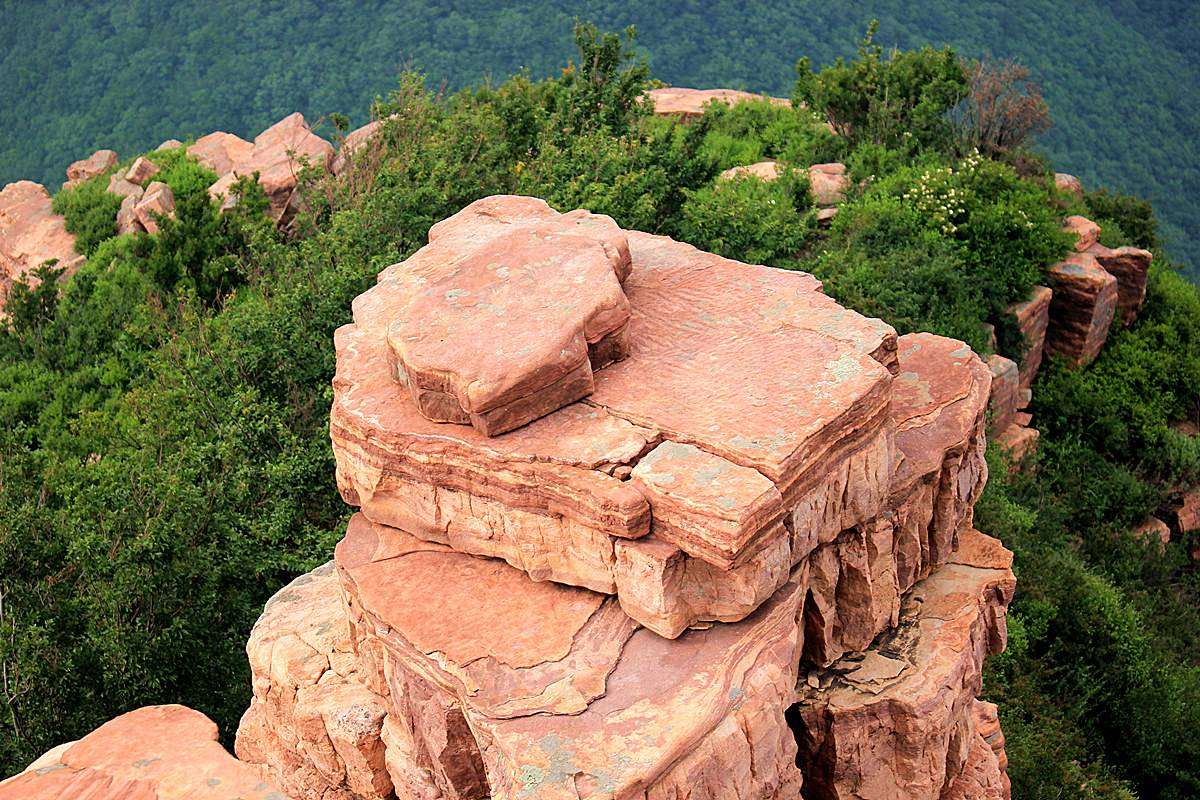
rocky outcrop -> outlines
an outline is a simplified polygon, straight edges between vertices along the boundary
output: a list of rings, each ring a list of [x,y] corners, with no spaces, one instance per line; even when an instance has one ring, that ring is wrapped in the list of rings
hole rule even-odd
[[[331,172],[336,175],[342,174],[352,164],[355,157],[365,146],[379,134],[383,124],[382,120],[374,120],[348,133],[338,149],[336,156],[331,163]]]
[[[144,156],[140,156],[133,163],[125,175],[125,180],[133,184],[140,186],[144,186],[152,177],[160,172],[160,168],[150,160]]]
[[[1008,313],[1012,316],[1021,335],[1021,351],[1019,356],[1011,354],[1018,364],[1019,374],[1019,385],[1021,393],[1019,407],[1023,408],[1028,404],[1033,384],[1042,363],[1046,336],[1049,325],[1049,315],[1052,293],[1050,288],[1043,286],[1035,286],[1027,300],[1009,306]]]
[[[253,699],[238,728],[235,750],[240,759],[259,768],[263,776],[298,800],[384,800],[393,796],[393,785],[386,766],[383,733],[385,710],[380,698],[368,689],[359,675],[336,575],[331,562],[283,587],[267,604],[246,646],[253,677]]]
[[[1083,188],[1079,179],[1072,175],[1065,173],[1055,173],[1054,178],[1055,185],[1058,189],[1072,194],[1082,199],[1083,193]]]
[[[118,163],[118,155],[112,150],[103,149],[97,151],[87,158],[73,162],[66,170],[67,179],[62,188],[70,188],[108,171],[116,167]]]
[[[1064,228],[1066,232],[1075,236],[1075,243],[1074,247],[1077,252],[1085,252],[1097,243],[1101,228],[1094,222],[1084,217],[1077,215],[1067,217]]]
[[[1099,265],[1094,256],[1083,252],[1070,254],[1065,260],[1054,265],[1047,272],[1053,291],[1049,312],[1050,318],[1046,347],[1050,352],[1061,356],[1072,366],[1081,366],[1091,362],[1099,353],[1104,344],[1116,310],[1118,296],[1116,279]]]
[[[134,197],[135,201],[141,197],[144,191],[143,186],[128,180],[125,175],[118,173],[114,173],[110,178],[107,191],[123,198]]]
[[[333,156],[333,146],[312,133],[302,115],[293,113],[264,131],[251,143],[225,132],[216,132],[203,137],[188,148],[188,153],[220,177],[209,189],[210,195],[219,202],[228,203],[231,188],[240,177],[257,174],[259,183],[268,197],[272,217],[277,221],[285,222],[293,210],[293,197],[300,171],[305,163],[320,167],[326,165]]]
[[[1155,545],[1164,549],[1171,540],[1171,530],[1167,523],[1154,516],[1149,516],[1133,530],[1133,534],[1135,538],[1145,543]]]
[[[992,375],[991,392],[989,403],[991,418],[989,425],[989,433],[993,436],[1008,428],[1015,421],[1018,410],[1022,403],[1019,368],[1015,362],[996,353],[987,358],[987,364]]]
[[[647,97],[652,104],[654,113],[658,115],[675,117],[687,122],[698,118],[703,115],[705,107],[714,102],[732,106],[741,102],[767,100],[773,105],[790,106],[790,99],[774,97],[729,89],[699,89],[676,87],[664,87],[647,91]]]
[[[1003,650],[1006,642],[1005,612],[1015,587],[1010,554],[999,542],[974,530],[962,535],[959,548],[949,563],[915,586],[905,600],[898,625],[865,652],[803,675],[798,688],[799,754],[805,778],[805,797],[818,799],[888,800],[901,797],[917,800],[938,800],[951,790],[964,797],[988,796],[966,787],[997,787],[995,796],[1008,797],[998,754],[991,746],[977,753],[985,736],[998,734],[998,725],[980,725],[976,708],[985,657]]]
[[[175,210],[175,204],[173,192],[167,184],[162,182],[153,182],[146,188],[144,193],[133,207],[133,214],[140,228],[152,234],[158,233],[158,218],[163,217],[174,218]],[[122,221],[118,218],[119,227]]]
[[[201,713],[178,705],[144,707],[111,720],[78,741],[58,746],[37,760],[23,772],[0,783],[0,800],[206,800],[288,800],[276,787],[263,780],[258,771],[229,755],[219,744],[217,726]]]
[[[53,212],[51,196],[42,185],[28,181],[19,181],[6,185],[0,193],[0,310],[2,310],[13,282],[23,279],[35,281],[31,273],[46,262],[54,262],[57,267],[63,269],[64,278],[73,274],[85,258],[75,251],[75,237],[66,230],[64,219]]]
[[[1132,324],[1145,299],[1150,265],[1153,257],[1150,251],[1135,247],[1125,246],[1113,249],[1097,243],[1090,246],[1086,252],[1094,257],[1099,265],[1113,276],[1117,283],[1117,304],[1116,319],[1123,327]]]

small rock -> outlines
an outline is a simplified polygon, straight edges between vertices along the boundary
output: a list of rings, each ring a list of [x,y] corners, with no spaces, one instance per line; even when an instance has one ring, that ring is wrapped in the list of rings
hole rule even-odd
[[[1066,219],[1064,230],[1076,236],[1075,251],[1084,252],[1095,245],[1101,232],[1101,226],[1081,215],[1072,215]]]
[[[1060,190],[1068,192],[1079,197],[1083,197],[1083,188],[1079,179],[1072,175],[1065,173],[1055,173],[1054,178],[1055,186]]]
[[[142,156],[137,158],[125,175],[126,180],[139,186],[145,186],[146,182],[160,171],[159,167],[146,157]]]
[[[155,216],[174,217],[175,207],[173,192],[167,184],[160,182],[153,182],[147,187],[143,196],[134,209],[138,221],[146,231],[152,234],[157,233],[158,225]]]
[[[66,170],[68,180],[64,187],[76,185],[105,172],[115,167],[118,162],[118,156],[114,151],[105,149],[97,151],[87,158],[73,162]]]

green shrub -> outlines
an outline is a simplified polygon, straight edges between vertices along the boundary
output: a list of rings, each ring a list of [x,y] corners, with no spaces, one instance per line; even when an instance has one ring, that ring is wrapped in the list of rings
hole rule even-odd
[[[767,181],[750,175],[718,180],[709,186],[687,191],[687,199],[683,206],[680,237],[701,249],[753,263],[771,264],[795,256],[815,229],[815,216],[806,178],[800,173],[785,172],[778,180]]]
[[[107,191],[110,173],[105,173],[72,187],[64,188],[53,197],[52,205],[54,212],[64,216],[67,230],[76,236],[75,249],[81,254],[90,255],[104,240],[116,235],[116,216],[123,198]]]
[[[1089,217],[1095,220],[1109,220],[1118,225],[1126,238],[1121,244],[1128,244],[1147,249],[1157,249],[1160,245],[1158,238],[1158,227],[1150,201],[1102,189],[1084,193],[1084,201]]]

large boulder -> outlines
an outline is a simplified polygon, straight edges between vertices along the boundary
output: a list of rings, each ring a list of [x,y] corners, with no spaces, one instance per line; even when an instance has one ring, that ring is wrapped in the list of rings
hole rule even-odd
[[[337,154],[331,164],[331,172],[336,175],[342,174],[352,164],[354,159],[379,133],[384,123],[380,120],[372,120],[372,121],[356,129],[348,134],[338,149]]]
[[[1115,314],[1118,300],[1117,279],[1098,264],[1095,257],[1087,253],[1074,253],[1048,269],[1048,276],[1053,292],[1049,310],[1050,318],[1046,346],[1050,352],[1061,356],[1072,366],[1082,366],[1094,360],[1104,345]]]
[[[773,105],[789,107],[791,102],[786,98],[773,97],[730,89],[700,89],[677,87],[664,87],[650,90],[646,94],[653,107],[653,112],[658,115],[678,118],[686,122],[698,119],[710,103],[719,103],[731,106],[741,102],[767,100]]]
[[[163,217],[175,218],[175,205],[174,196],[170,186],[165,183],[156,181],[147,186],[144,193],[133,208],[133,213],[142,229],[152,234],[157,233],[158,229],[158,218]]]
[[[1149,272],[1153,256],[1150,251],[1135,247],[1125,246],[1113,249],[1095,242],[1086,252],[1096,258],[1098,264],[1117,279],[1117,320],[1123,327],[1132,324],[1145,299]]]
[[[73,162],[66,170],[67,180],[64,184],[64,188],[72,187],[104,173],[118,165],[118,156],[113,150],[101,149],[86,158]]]
[[[1021,397],[1019,407],[1024,407],[1028,404],[1033,384],[1041,365],[1049,322],[1049,314],[1052,295],[1052,289],[1044,286],[1035,286],[1027,300],[1012,304],[1008,309],[1008,313],[1013,317],[1022,339],[1020,354],[1011,354],[1019,367]]]
[[[187,153],[201,164],[219,176],[223,176],[233,171],[235,167],[248,161],[252,156],[254,145],[231,133],[219,131],[203,136],[187,148]]]
[[[27,770],[0,783],[0,800],[228,800],[289,800],[277,788],[264,780],[257,769],[236,760],[218,744],[218,727],[202,713],[177,705],[142,707],[111,720],[77,741],[57,747],[29,766]]]
[[[770,182],[778,179],[783,174],[783,167],[775,161],[768,160],[748,165],[736,166],[723,171],[719,176],[722,181],[744,177],[751,177]]]
[[[64,278],[73,274],[85,258],[75,251],[75,237],[66,230],[64,219],[53,212],[51,196],[42,185],[28,181],[19,181],[6,185],[0,193],[0,312],[2,310],[13,282],[25,278],[34,280],[29,274],[50,260],[64,270]]]
[[[974,752],[986,735],[996,737],[1000,728],[986,721],[987,709],[976,709],[985,657],[1002,651],[1006,643],[1005,614],[1016,584],[1011,569],[1012,556],[998,541],[971,529],[960,536],[960,546],[950,562],[916,585],[904,600],[898,625],[864,652],[802,675],[798,688],[799,754],[805,777],[805,796],[817,800],[940,800],[961,778],[978,786],[1004,787],[1001,741],[988,758]],[[966,785],[960,784],[958,796],[983,797],[987,794],[966,793]]]
[[[128,181],[139,186],[144,186],[152,177],[160,172],[160,168],[153,162],[144,156],[140,156],[134,162],[126,173],[124,178]]]
[[[816,204],[819,208],[830,208],[843,201],[850,185],[850,180],[846,173],[845,164],[831,163],[811,165],[808,169],[808,174],[810,185],[810,190]]]

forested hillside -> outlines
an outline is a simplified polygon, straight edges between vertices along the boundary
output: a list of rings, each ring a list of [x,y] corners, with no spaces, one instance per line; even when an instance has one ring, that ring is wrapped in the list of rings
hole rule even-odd
[[[362,121],[371,98],[388,90],[403,65],[427,72],[433,84],[456,88],[527,67],[536,78],[553,74],[569,53],[571,18],[591,19],[612,30],[633,23],[657,78],[680,85],[725,86],[790,95],[797,57],[808,55],[819,65],[852,54],[868,19],[880,18],[879,42],[902,47],[953,44],[963,55],[1019,59],[1043,86],[1056,122],[1042,141],[1056,168],[1079,175],[1090,189],[1101,185],[1147,197],[1158,209],[1168,250],[1197,270],[1200,260],[1200,5],[1182,0],[1087,0],[1067,8],[1050,0],[1024,0],[1018,3],[882,2],[834,4],[796,0],[744,4],[728,2],[635,4],[616,2],[437,2],[433,0],[360,3],[293,0],[261,6],[222,0],[200,4],[144,0],[88,3],[4,1],[0,34],[0,183],[25,177],[56,185],[67,163],[101,145],[124,153],[148,149],[164,139],[223,128],[244,136],[297,109],[313,119],[337,111]]]

